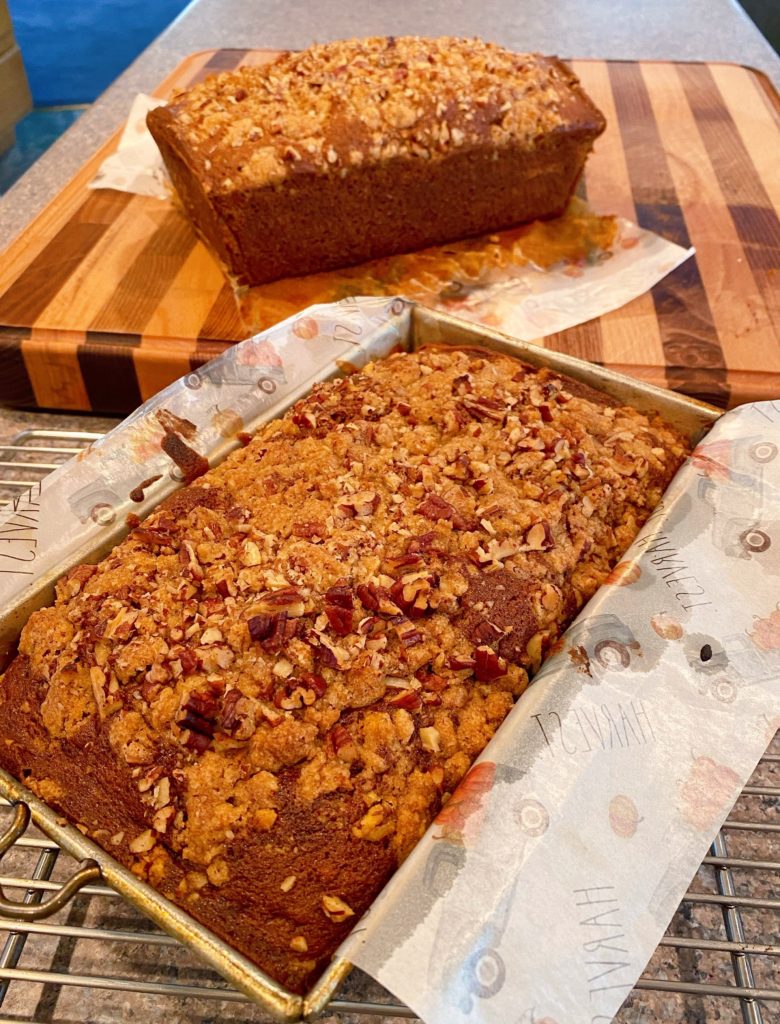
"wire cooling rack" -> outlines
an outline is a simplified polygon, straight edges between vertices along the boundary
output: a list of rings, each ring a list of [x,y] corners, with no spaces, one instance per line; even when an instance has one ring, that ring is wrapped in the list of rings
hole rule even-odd
[[[658,948],[617,1018],[623,1024],[647,1024],[663,1020],[697,1024],[770,1024],[780,1016],[780,737],[778,733],[704,860]],[[156,928],[108,887],[94,885],[83,888],[67,907],[45,922],[18,923],[0,921],[0,1019],[15,1024],[38,1022],[49,1024],[106,1024],[119,1020],[165,1018],[169,1024],[204,1024],[221,1020],[243,1024],[263,1021],[263,1014],[179,944]],[[96,433],[29,429],[0,448],[0,508],[100,435]],[[31,827],[6,855],[0,865],[0,885],[30,904],[59,889],[74,867],[71,857]],[[355,970],[328,1009],[329,1018],[358,1023],[379,1017],[414,1018],[414,1014],[364,975]],[[0,806],[0,827],[5,827],[10,809]]]

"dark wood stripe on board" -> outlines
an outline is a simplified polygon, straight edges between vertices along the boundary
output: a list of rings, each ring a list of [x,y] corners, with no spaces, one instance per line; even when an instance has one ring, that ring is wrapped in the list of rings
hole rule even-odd
[[[94,331],[87,331],[85,343],[78,345],[77,356],[79,367],[92,411],[103,413],[127,413],[138,407],[142,401],[133,359],[133,349],[141,345],[141,335],[122,334]]]
[[[695,118],[714,173],[750,266],[775,325],[780,327],[780,302],[775,271],[780,270],[780,219],[746,148],[709,67],[704,64],[681,64],[677,71],[690,107]]]
[[[0,399],[12,405],[35,405],[34,391],[21,349],[22,341],[28,339],[31,331],[21,328],[0,326],[0,361],[2,384],[0,391]]]
[[[245,339],[251,333],[243,328],[238,307],[238,301],[229,282],[225,282],[219,292],[208,314],[199,331],[198,341],[225,340],[236,341]]]
[[[228,49],[226,50],[217,50],[205,65],[199,69],[187,84],[187,89],[201,82],[207,77],[221,71],[235,70],[246,56],[249,51],[245,49]]]
[[[189,355],[190,367],[194,370],[225,352],[234,343],[212,340],[198,339],[194,350],[191,350]]]
[[[726,364],[701,276],[695,258],[686,261],[651,290],[660,329],[666,364],[666,378],[669,386],[721,406],[727,406],[730,393]],[[685,247],[690,245],[685,219],[667,163],[648,94],[639,65],[634,62],[609,63],[609,75],[639,224]]]

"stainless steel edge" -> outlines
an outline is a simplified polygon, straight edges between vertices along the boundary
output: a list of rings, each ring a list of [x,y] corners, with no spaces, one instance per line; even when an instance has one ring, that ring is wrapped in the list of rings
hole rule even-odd
[[[277,1022],[309,1021],[322,1012],[353,965],[337,955],[304,997],[287,991],[234,949],[126,869],[4,771],[0,770],[0,796],[29,805],[35,825],[77,859],[92,858],[97,862],[106,881],[130,903],[147,915],[169,934],[188,946],[235,986],[263,1007]],[[547,367],[581,381],[645,412],[658,412],[695,444],[720,415],[721,411],[676,393],[658,388],[580,359],[511,338],[495,330],[474,325],[438,311],[413,305],[409,336],[402,342],[409,351],[428,344],[479,347],[499,352],[539,367]],[[11,649],[29,615],[52,600],[56,580],[79,562],[95,562],[106,555],[129,531],[121,513],[110,532],[83,546],[74,556],[37,582],[0,615],[0,673],[3,667],[3,650]],[[334,364],[275,405],[272,417],[265,411],[262,422],[279,416],[310,390],[313,383],[339,375]],[[173,479],[154,489],[145,505],[126,508],[143,518],[177,487]],[[218,465],[239,443],[227,441],[210,456],[210,465]],[[256,421],[245,428],[250,432],[260,424]]]

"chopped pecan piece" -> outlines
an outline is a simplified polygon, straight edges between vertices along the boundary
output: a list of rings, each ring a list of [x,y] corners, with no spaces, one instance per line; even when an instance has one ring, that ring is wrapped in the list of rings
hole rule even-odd
[[[387,558],[383,564],[383,569],[389,572],[395,572],[401,569],[407,569],[418,566],[423,562],[421,553],[415,553],[409,552],[402,555]]]
[[[413,690],[404,690],[387,700],[387,704],[396,708],[402,708],[409,711],[417,710],[421,707],[422,703],[420,696]]]
[[[472,530],[476,528],[476,522],[471,518],[465,516],[450,503],[435,493],[430,493],[416,509],[417,514],[424,516],[434,522],[441,520],[449,521],[455,530]]]
[[[417,645],[423,641],[423,636],[410,620],[405,615],[401,614],[395,616],[391,619],[391,623],[395,631],[402,646],[407,649]]]
[[[336,757],[343,761],[350,763],[358,758],[359,752],[356,744],[353,738],[347,729],[339,724],[335,724],[328,734],[328,740]]]
[[[325,595],[325,612],[331,627],[338,635],[345,636],[352,632],[353,592],[347,585],[337,585],[329,589]]]
[[[434,726],[420,728],[419,732],[420,738],[423,748],[430,753],[441,753],[440,738],[440,734]]]
[[[239,726],[244,717],[241,712],[241,702],[246,700],[245,696],[242,691],[236,688],[232,688],[225,693],[222,702],[221,727],[224,732],[233,733]]]
[[[302,429],[309,430],[315,429],[317,424],[317,418],[315,413],[303,406],[296,409],[292,415],[292,420],[294,424]]]
[[[385,588],[372,583],[358,585],[356,589],[357,595],[367,610],[376,611],[386,615],[397,615],[401,609],[391,600],[390,592]]]
[[[321,904],[324,913],[333,921],[337,923],[341,923],[351,916],[354,916],[354,912],[348,904],[337,896],[327,894],[323,895]]]
[[[341,514],[358,518],[366,517],[371,515],[378,509],[380,502],[379,495],[373,491],[365,490],[341,499],[338,503],[337,507]]]
[[[318,698],[323,696],[327,689],[327,683],[321,675],[314,673],[302,673],[301,678],[306,687],[312,690]]]
[[[352,827],[352,835],[356,838],[376,842],[380,841],[395,831],[395,823],[392,818],[388,818],[386,810],[381,803],[375,803],[369,809],[358,824]]]
[[[286,610],[271,615],[263,613],[250,618],[247,624],[251,638],[261,643],[264,649],[272,653],[278,652],[289,640],[302,634],[304,626],[301,618],[288,618]]]
[[[182,665],[182,669],[185,675],[190,675],[197,671],[199,664],[199,659],[196,653],[192,650],[188,648],[183,648],[178,656]]]
[[[429,608],[429,599],[432,591],[439,581],[437,577],[428,573],[421,572],[417,573],[407,573],[394,583],[390,590],[390,597],[401,610],[411,618],[420,618]]]
[[[449,686],[449,681],[445,678],[424,668],[419,670],[415,674],[416,678],[421,682],[424,689],[430,691],[438,693],[442,692]]]
[[[526,545],[532,550],[550,550],[554,545],[554,538],[550,527],[547,522],[539,522],[534,524],[526,531],[525,540]]]
[[[145,830],[128,843],[128,848],[133,853],[141,853],[148,852],[154,847],[156,840],[152,830]]]
[[[494,398],[484,397],[473,397],[467,396],[462,399],[462,407],[473,417],[478,420],[490,420],[503,424],[507,415],[507,408],[504,402]]]
[[[461,395],[473,393],[473,385],[471,375],[467,373],[454,378],[452,382],[452,390],[453,394]]]
[[[290,618],[297,618],[304,615],[306,606],[301,592],[296,587],[286,587],[281,589],[264,593],[257,598],[257,605],[261,613],[271,614],[283,612]]]
[[[150,547],[172,547],[174,544],[174,539],[170,532],[164,529],[157,527],[146,527],[135,528],[131,536],[132,539]]]
[[[377,611],[379,608],[379,598],[376,586],[371,583],[367,584],[361,584],[356,587],[356,592],[359,599],[366,609],[370,611]]]
[[[297,537],[308,539],[319,538],[323,538],[327,536],[327,530],[324,524],[316,521],[301,521],[293,524],[292,529],[292,534]]]
[[[176,721],[180,728],[185,731],[184,744],[200,753],[207,749],[216,731],[216,721],[219,708],[216,698],[211,691],[192,691],[180,707],[184,714]]]
[[[475,669],[475,675],[478,680],[484,682],[491,682],[506,675],[508,668],[506,660],[498,656],[493,650],[486,646],[480,646],[474,651]]]
[[[407,549],[410,555],[422,556],[422,554],[435,550],[434,546],[437,539],[437,535],[435,531],[428,532],[411,538],[408,544]]]
[[[464,656],[450,656],[448,663],[449,668],[455,671],[466,670],[470,670],[474,668],[476,664],[475,658]]]
[[[273,634],[276,616],[268,614],[260,614],[252,617],[248,620],[248,629],[252,639],[261,643],[266,640]]]

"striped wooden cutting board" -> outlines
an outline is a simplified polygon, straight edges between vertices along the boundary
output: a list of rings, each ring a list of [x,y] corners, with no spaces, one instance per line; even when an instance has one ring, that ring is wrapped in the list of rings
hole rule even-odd
[[[755,399],[780,397],[780,161],[780,102],[768,82],[756,72],[733,64],[573,61],[573,67],[609,122],[587,166],[584,187],[590,205],[599,212],[620,214],[685,246],[694,245],[698,253],[647,294],[603,317],[545,339],[541,344],[601,363],[724,406]],[[246,335],[234,298],[218,267],[177,208],[167,201],[85,188],[101,161],[115,146],[119,133],[102,147],[5,253],[0,264],[0,402],[61,409],[123,412]],[[156,91],[162,97],[217,70],[271,60],[271,51],[216,50],[190,56]]]

